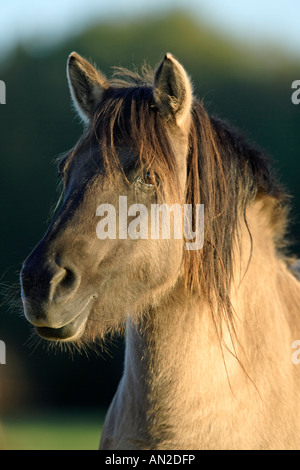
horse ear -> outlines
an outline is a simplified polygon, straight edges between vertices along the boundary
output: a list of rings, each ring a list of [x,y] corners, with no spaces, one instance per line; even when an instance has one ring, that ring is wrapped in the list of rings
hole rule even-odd
[[[87,61],[74,51],[69,56],[67,66],[67,74],[71,95],[75,106],[80,116],[85,122],[89,122],[92,117],[96,107],[100,102],[102,98],[104,90],[108,89],[109,85],[105,77]]]
[[[192,87],[191,82],[185,70],[179,62],[174,58],[172,54],[167,53],[156,71],[154,81],[154,96],[155,102],[162,115],[167,119],[174,117],[178,126],[183,126],[191,110],[192,100]]]

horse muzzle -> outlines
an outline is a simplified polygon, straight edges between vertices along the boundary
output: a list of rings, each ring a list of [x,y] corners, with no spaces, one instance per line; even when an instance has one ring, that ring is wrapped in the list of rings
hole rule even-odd
[[[37,262],[37,258],[34,252],[24,263],[21,273],[22,298],[25,316],[30,323],[34,325],[37,333],[42,337],[48,340],[61,341],[71,341],[80,337],[83,332],[91,307],[92,302],[96,299],[95,295],[86,293],[78,292],[81,285],[81,277],[78,269],[69,263],[62,266],[58,265],[53,259],[49,259],[45,262]]]

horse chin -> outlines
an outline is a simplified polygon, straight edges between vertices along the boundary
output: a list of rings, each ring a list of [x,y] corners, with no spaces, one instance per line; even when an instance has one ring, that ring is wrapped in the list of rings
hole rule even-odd
[[[92,308],[91,304],[88,309],[88,306],[92,300],[96,300],[96,296],[92,296],[87,303],[84,309],[74,318],[66,324],[60,327],[43,326],[39,326],[35,325],[35,330],[38,335],[44,339],[51,341],[62,342],[73,342],[79,340],[85,331],[86,325]]]
[[[44,339],[51,341],[64,342],[69,342],[78,340],[82,335],[85,329],[86,323],[88,318],[87,314],[82,320],[81,315],[68,324],[60,328],[42,327],[35,327],[37,334]]]

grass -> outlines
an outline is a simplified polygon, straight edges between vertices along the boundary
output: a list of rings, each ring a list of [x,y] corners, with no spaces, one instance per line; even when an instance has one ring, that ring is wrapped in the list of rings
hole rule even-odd
[[[8,417],[2,421],[0,437],[0,445],[1,449],[12,450],[97,450],[100,441],[103,419],[103,414],[97,410],[92,415],[90,412],[84,413],[72,413],[64,411],[57,411],[49,413],[28,415],[17,417]]]

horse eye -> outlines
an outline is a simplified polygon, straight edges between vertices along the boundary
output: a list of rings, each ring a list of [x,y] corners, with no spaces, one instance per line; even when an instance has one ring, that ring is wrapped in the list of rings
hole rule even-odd
[[[153,189],[153,188],[158,186],[159,180],[159,179],[155,172],[148,170],[140,174],[135,181],[135,185],[136,183],[140,189],[146,188],[147,189]]]
[[[155,173],[148,171],[146,171],[142,177],[142,181],[145,185],[150,186],[154,186],[156,185],[158,180],[156,175],[155,174]]]

